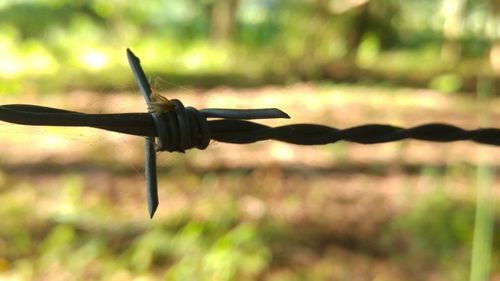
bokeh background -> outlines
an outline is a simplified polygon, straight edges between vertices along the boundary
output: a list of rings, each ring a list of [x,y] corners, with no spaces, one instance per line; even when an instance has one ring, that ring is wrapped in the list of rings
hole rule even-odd
[[[235,145],[213,142],[206,150],[158,155],[160,208],[152,221],[148,218],[143,172],[143,140],[137,137],[86,128],[29,127],[0,122],[0,280],[487,280],[500,280],[500,151],[495,147],[466,142],[442,143],[411,141],[374,145],[342,143],[307,147],[267,141],[249,145]],[[29,103],[91,113],[142,112],[147,110],[126,61],[125,50],[129,46],[139,57],[157,92],[198,108],[211,107],[246,108],[277,107],[290,114],[291,120],[261,121],[270,125],[310,122],[344,128],[366,123],[387,123],[407,127],[428,122],[446,122],[465,128],[500,127],[500,3],[494,0],[185,0],[111,1],[5,0],[0,3],[0,104]]]

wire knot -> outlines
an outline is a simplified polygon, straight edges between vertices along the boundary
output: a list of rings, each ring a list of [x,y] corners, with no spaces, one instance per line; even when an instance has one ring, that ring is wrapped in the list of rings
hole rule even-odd
[[[151,112],[158,134],[156,142],[156,151],[185,152],[185,150],[193,148],[204,149],[208,146],[210,139],[209,127],[205,116],[194,107],[185,107],[180,100],[174,99],[169,101],[174,105],[173,109],[161,113]]]

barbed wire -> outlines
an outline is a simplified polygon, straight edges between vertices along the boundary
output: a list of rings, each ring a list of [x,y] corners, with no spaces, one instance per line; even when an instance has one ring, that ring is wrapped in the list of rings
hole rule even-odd
[[[273,127],[249,121],[229,118],[206,121],[207,129],[206,133],[196,132],[190,142],[179,137],[180,131],[196,131],[198,128],[189,126],[202,126],[195,123],[191,125],[179,124],[178,111],[187,111],[187,108],[179,108],[172,112],[160,116],[174,127],[167,124],[167,130],[175,140],[168,151],[182,151],[195,147],[203,150],[206,146],[199,143],[206,143],[206,138],[224,143],[247,144],[265,140],[274,140],[301,145],[321,145],[333,143],[341,140],[364,144],[372,144],[390,142],[409,139],[438,142],[450,142],[464,140],[468,140],[478,143],[500,146],[500,128],[482,128],[471,130],[463,129],[452,125],[440,123],[429,123],[410,128],[402,128],[397,126],[382,124],[367,124],[344,129],[315,124],[296,124]],[[20,104],[0,105],[0,120],[17,124],[39,126],[79,126],[92,127],[122,133],[140,136],[159,137],[158,131],[150,114],[146,113],[89,114],[41,106]],[[204,118],[212,118],[202,110],[198,110]],[[178,132],[174,134],[176,126]]]
[[[156,163],[156,151],[182,152],[192,148],[205,149],[211,140],[228,143],[245,144],[266,140],[274,140],[301,145],[322,145],[336,142],[341,140],[364,144],[382,143],[410,139],[438,142],[449,142],[463,140],[469,140],[477,143],[500,146],[500,128],[483,128],[468,130],[444,123],[432,123],[406,128],[384,124],[366,124],[345,129],[340,129],[318,124],[295,124],[273,127],[249,121],[255,119],[290,118],[286,113],[276,108],[254,109],[228,109],[212,108],[198,110],[192,107],[184,107],[181,101],[155,96],[140,64],[140,60],[127,48],[128,59],[136,80],[148,106],[149,112],[145,113],[90,114],[36,105],[18,104],[4,105],[0,106],[0,120],[18,124],[40,126],[83,126],[145,137],[145,168],[148,208],[151,219],[158,206]],[[160,107],[151,105],[160,103]],[[215,120],[206,120],[210,118],[219,118]]]

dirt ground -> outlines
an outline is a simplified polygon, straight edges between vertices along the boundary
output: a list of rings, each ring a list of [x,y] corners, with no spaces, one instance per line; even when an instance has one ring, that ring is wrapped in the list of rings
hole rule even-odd
[[[273,262],[272,269],[260,277],[267,280],[288,280],[290,266],[315,271],[321,280],[402,280],[414,273],[413,280],[449,280],[438,270],[429,265],[425,274],[420,275],[419,268],[403,267],[390,256],[388,248],[380,243],[386,223],[413,206],[417,199],[440,190],[448,197],[458,201],[473,202],[477,184],[476,170],[485,164],[490,170],[491,194],[497,201],[500,197],[500,154],[496,147],[467,142],[439,143],[407,140],[388,144],[366,145],[343,142],[321,146],[301,146],[272,141],[266,141],[248,145],[239,145],[214,142],[204,151],[194,150],[181,154],[160,153],[158,161],[160,206],[154,219],[161,221],[186,213],[195,218],[208,218],[225,210],[229,203],[238,220],[254,222],[278,221],[296,232],[279,237],[284,243],[272,239]],[[79,203],[93,206],[108,202],[104,219],[143,225],[147,222],[143,170],[143,142],[141,138],[87,128],[26,127],[2,123],[0,127],[0,141],[4,149],[0,154],[2,182],[21,189],[40,186],[28,201],[36,203],[39,218],[48,218],[61,208],[52,203],[61,186],[76,176],[81,183],[84,195]],[[288,113],[292,119],[260,121],[275,126],[294,123],[314,123],[343,128],[369,123],[389,124],[406,127],[432,122],[442,122],[469,129],[500,125],[500,98],[478,103],[473,96],[437,93],[429,90],[372,88],[345,86],[299,84],[289,87],[273,86],[249,89],[216,88],[205,92],[193,89],[181,89],[162,93],[167,97],[180,99],[184,104],[200,108],[254,108],[277,107]],[[140,93],[95,93],[75,91],[63,96],[50,96],[2,97],[0,103],[30,103],[90,113],[144,112],[145,106]],[[352,264],[358,265],[355,272],[345,269]],[[299,247],[292,249],[287,248],[286,241]]]

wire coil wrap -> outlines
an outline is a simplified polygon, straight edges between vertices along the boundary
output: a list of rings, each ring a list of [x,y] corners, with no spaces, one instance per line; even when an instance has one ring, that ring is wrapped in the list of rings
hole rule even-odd
[[[192,107],[185,108],[183,103],[176,99],[169,101],[172,102],[174,106],[174,110],[161,113],[159,117],[163,119],[165,126],[161,126],[156,123],[158,133],[159,145],[156,146],[157,151],[164,151],[175,152],[173,151],[183,152],[188,149],[195,148],[204,149],[208,146],[210,139],[209,127],[205,116],[196,109]]]

